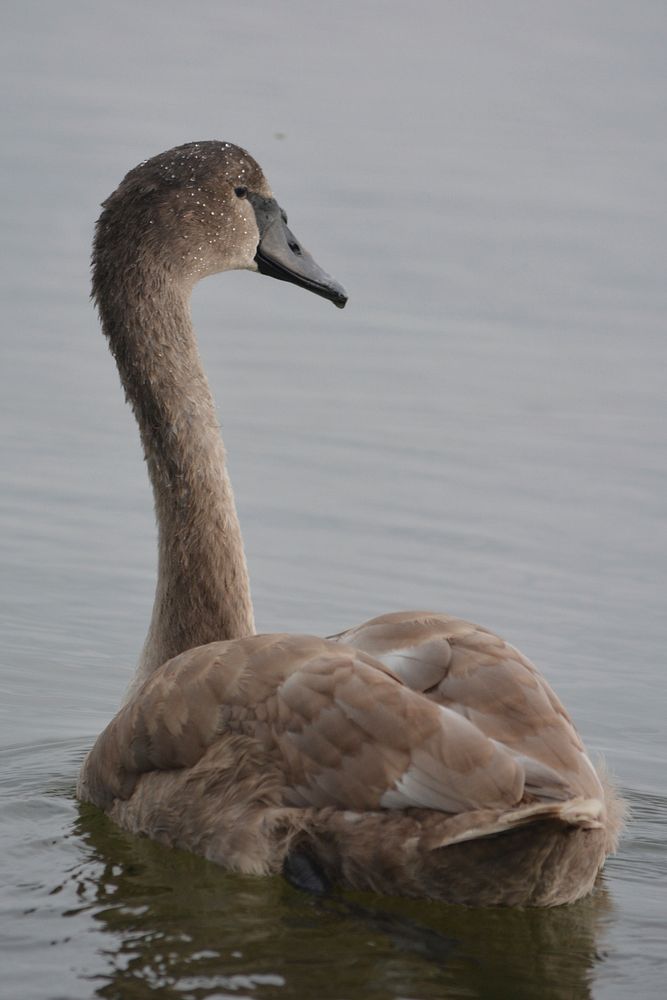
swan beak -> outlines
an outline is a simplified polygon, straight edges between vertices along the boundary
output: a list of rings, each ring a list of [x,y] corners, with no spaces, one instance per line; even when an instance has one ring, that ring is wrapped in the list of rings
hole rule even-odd
[[[344,308],[348,297],[343,287],[320,267],[288,228],[286,215],[275,200],[250,193],[248,199],[254,210],[260,236],[255,258],[259,272],[278,279],[294,283],[332,301],[339,308]]]

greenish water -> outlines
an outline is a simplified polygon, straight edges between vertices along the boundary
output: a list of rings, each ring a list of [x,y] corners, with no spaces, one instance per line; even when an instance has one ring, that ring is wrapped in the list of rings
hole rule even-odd
[[[2,905],[6,917],[5,950],[14,957],[3,965],[3,988],[5,996],[144,998],[156,991],[166,998],[240,996],[347,997],[536,996],[568,998],[586,996],[596,971],[604,963],[605,945],[614,916],[613,896],[605,880],[592,897],[575,905],[550,911],[480,910],[349,893],[311,900],[281,880],[231,876],[204,860],[123,833],[96,810],[74,802],[65,776],[80,762],[84,746],[63,742],[26,749],[14,748],[9,756],[22,772],[9,783],[3,820],[22,824],[22,857],[32,857],[30,879],[19,883]],[[40,954],[28,972],[25,954]],[[48,755],[48,774],[39,771]],[[15,905],[33,902],[19,913]]]
[[[1,38],[4,220],[0,238],[2,296],[0,566],[0,997],[53,1000],[88,998],[402,998],[479,997],[656,998],[664,996],[667,889],[664,693],[667,474],[666,205],[664,195],[667,13],[661,4],[504,4],[492,9],[451,3],[344,3],[335,7],[231,3],[49,4],[29,0],[6,10]],[[73,798],[79,761],[119,704],[142,642],[152,603],[155,545],[151,500],[136,432],[87,297],[89,243],[100,202],[135,162],[184,140],[217,137],[243,143],[261,161],[300,238],[351,293],[344,314],[295,288],[245,273],[204,281],[194,297],[195,325],[222,419],[249,561],[259,628],[329,634],[383,611],[420,606],[462,615],[497,630],[536,661],[569,707],[590,749],[606,757],[633,809],[626,836],[593,898],[549,912],[482,911],[364,895],[312,901],[279,880],[238,879],[202,861],[125,835]]]

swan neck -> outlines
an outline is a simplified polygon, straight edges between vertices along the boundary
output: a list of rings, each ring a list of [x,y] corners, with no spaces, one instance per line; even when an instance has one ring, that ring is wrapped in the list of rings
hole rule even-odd
[[[152,617],[134,685],[142,683],[161,663],[191,647],[217,640],[237,638],[254,633],[252,602],[240,528],[226,464],[224,447],[210,389],[201,363],[190,316],[190,287],[180,287],[165,275],[142,275],[137,267],[124,282],[124,294],[105,297],[95,290],[103,328],[115,357],[125,392],[137,419],[153,492],[158,530],[158,576]]]

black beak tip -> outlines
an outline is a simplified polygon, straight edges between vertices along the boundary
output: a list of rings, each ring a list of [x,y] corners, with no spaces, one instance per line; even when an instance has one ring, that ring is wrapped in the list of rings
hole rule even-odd
[[[348,299],[348,296],[344,289],[340,288],[332,298],[331,300],[336,307],[340,309],[343,309],[347,303]]]

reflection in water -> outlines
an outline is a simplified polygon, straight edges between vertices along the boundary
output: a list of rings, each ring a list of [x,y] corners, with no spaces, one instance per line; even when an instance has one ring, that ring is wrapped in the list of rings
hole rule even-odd
[[[467,996],[589,998],[594,967],[599,961],[598,941],[602,920],[612,908],[604,886],[576,905],[549,910],[480,910],[357,894],[315,900],[298,892],[281,880],[234,876],[195,856],[167,849],[117,829],[94,808],[81,805],[75,831],[89,856],[73,874],[83,906],[111,938],[103,956],[108,968],[96,983],[97,996],[127,1000],[160,988],[161,998],[240,997],[355,997],[416,996],[424,998]]]

